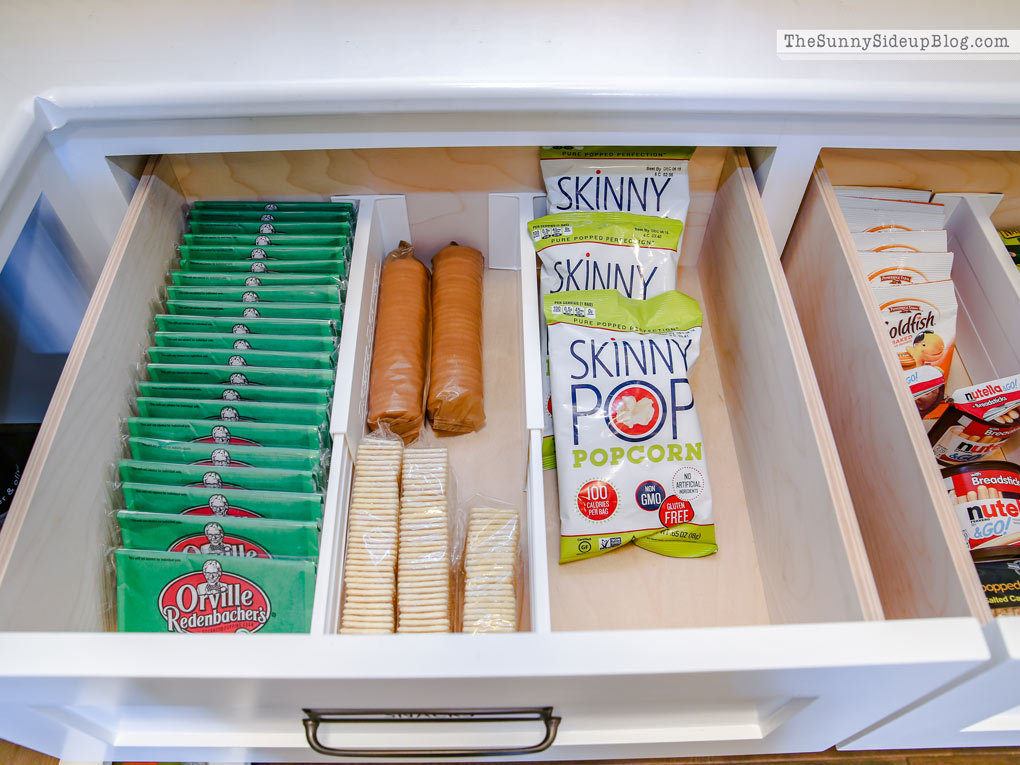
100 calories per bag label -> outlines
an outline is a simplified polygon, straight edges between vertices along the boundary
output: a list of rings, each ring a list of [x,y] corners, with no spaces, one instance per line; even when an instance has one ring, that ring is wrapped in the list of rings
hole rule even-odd
[[[549,330],[552,396],[561,523],[561,563],[606,553],[629,543],[672,557],[699,557],[716,552],[709,482],[700,426],[688,375],[699,353],[702,317],[697,301],[674,290],[647,300],[628,299],[615,290],[563,292],[544,296],[544,311]]]

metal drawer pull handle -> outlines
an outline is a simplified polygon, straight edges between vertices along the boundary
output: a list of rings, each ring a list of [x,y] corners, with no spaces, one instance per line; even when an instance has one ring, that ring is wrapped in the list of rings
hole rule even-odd
[[[555,739],[561,718],[552,715],[553,707],[507,709],[419,709],[397,710],[326,710],[304,709],[305,716],[303,723],[309,746],[316,752],[324,755],[342,757],[458,757],[536,754],[549,748]],[[545,737],[536,745],[507,748],[459,748],[441,749],[435,748],[363,749],[333,748],[325,746],[318,740],[319,725],[325,723],[454,723],[521,722],[539,720],[545,724]]]

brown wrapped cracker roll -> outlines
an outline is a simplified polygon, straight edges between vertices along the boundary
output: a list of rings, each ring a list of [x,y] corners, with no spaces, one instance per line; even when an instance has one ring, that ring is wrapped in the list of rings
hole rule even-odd
[[[431,371],[428,401],[428,414],[434,430],[441,434],[456,434],[479,430],[485,422],[483,385],[482,342],[482,297],[484,264],[482,254],[476,249],[452,243],[433,257],[432,309],[433,314]]]
[[[413,257],[413,246],[401,241],[399,248],[386,256],[381,273],[368,402],[368,428],[374,431],[384,424],[407,444],[417,437],[424,421],[424,409],[429,360],[430,324],[429,272],[426,267]]]

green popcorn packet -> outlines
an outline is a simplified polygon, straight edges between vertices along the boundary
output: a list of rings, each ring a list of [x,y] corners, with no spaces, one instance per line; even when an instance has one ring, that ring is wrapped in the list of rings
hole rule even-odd
[[[183,237],[183,243],[190,246],[264,247],[271,246],[336,248],[345,246],[350,238],[350,234],[342,234],[334,236],[326,235],[275,235],[271,237],[265,234],[243,235],[208,235],[185,233]]]
[[[150,363],[146,367],[150,380],[154,382],[167,383],[190,383],[239,386],[237,385],[280,387],[317,388],[332,390],[334,382],[334,371],[330,369],[310,369],[292,368],[284,369],[246,366],[163,364]]]
[[[258,304],[273,302],[289,303],[342,303],[342,292],[337,286],[317,285],[221,286],[193,285],[183,286],[171,285],[166,287],[167,298],[175,300],[230,301]]]
[[[233,489],[212,489],[201,487],[182,487],[151,484],[121,483],[127,510],[197,516],[216,516],[260,518],[317,522],[321,518],[323,494],[273,491],[256,491]]]
[[[287,261],[330,260],[349,260],[351,252],[350,242],[346,242],[339,247],[267,247],[200,245],[179,245],[180,259],[197,260],[226,260],[230,261],[243,260],[275,263],[277,267],[284,268]]]
[[[225,517],[214,519],[200,517],[138,512],[122,510],[116,514],[124,546],[129,549],[248,558],[305,558],[316,560],[319,550],[319,525],[312,522],[284,521]]]
[[[179,262],[180,271],[191,273],[214,272],[245,273],[257,275],[278,273],[301,274],[326,274],[346,278],[348,274],[348,262],[344,259],[323,260],[319,259],[276,261],[254,260],[217,260],[182,258]]]
[[[118,630],[129,632],[214,633],[309,632],[315,583],[315,562],[299,560],[273,560],[120,549],[115,552],[117,583]]]
[[[151,346],[146,350],[150,361],[155,364],[205,365],[219,366],[311,369],[332,369],[335,363],[334,354],[329,352],[294,353],[233,348],[229,349]]]
[[[328,274],[315,274],[265,273],[257,275],[243,272],[193,272],[173,271],[170,275],[174,284],[180,286],[233,287],[292,286],[331,286],[342,296],[346,296],[347,282],[340,277]]]
[[[256,304],[241,302],[167,300],[166,309],[168,313],[178,315],[193,315],[234,318],[239,321],[254,318],[301,319],[313,319],[339,321],[342,319],[342,308],[339,304],[317,303],[260,303]]]
[[[320,486],[324,485],[323,474],[327,467],[328,453],[321,450],[211,443],[203,442],[165,440],[146,437],[129,437],[127,441],[129,453],[133,459],[141,461],[171,463],[218,468],[269,468],[308,471],[314,475]]]
[[[128,417],[127,421],[129,435],[173,441],[186,441],[227,446],[276,446],[288,448],[320,450],[328,436],[322,429],[313,426],[255,422],[232,422],[198,419],[179,419],[140,417]]]
[[[247,335],[251,334],[262,335],[266,334],[273,335],[327,337],[336,340],[340,323],[326,320],[252,318],[240,320],[229,318],[202,316],[182,316],[167,314],[159,314],[154,317],[156,331],[181,332],[197,332],[221,334]]]
[[[218,420],[225,422],[257,422],[308,425],[326,428],[329,420],[329,409],[328,405],[282,404],[278,403],[185,399],[140,397],[135,400],[138,411],[142,417]]]
[[[143,381],[138,383],[139,392],[143,397],[181,399],[191,399],[228,402],[237,401],[329,405],[332,399],[330,390],[315,388],[292,388],[251,385],[208,385],[188,383],[172,384]]]
[[[215,555],[230,558],[236,557],[269,559],[284,558],[316,560],[319,550],[319,528],[317,523],[228,517],[213,519],[199,517],[138,512],[123,510],[116,513],[124,547],[130,549],[189,554]]]
[[[321,488],[317,475],[310,471],[269,468],[231,467],[214,467],[206,465],[190,465],[125,459],[119,461],[118,468],[121,481],[128,483],[139,483],[214,489],[222,488],[261,491],[306,492],[313,493],[320,492]]]
[[[209,234],[254,235],[258,234],[321,235],[337,236],[343,234],[343,224],[350,221],[322,221],[310,222],[289,220],[285,221],[231,221],[225,220],[209,221],[189,220],[190,234]]]
[[[340,201],[336,202],[319,200],[306,201],[296,200],[289,201],[259,200],[234,200],[200,200],[193,202],[192,210],[257,210],[267,212],[294,210],[304,211],[317,210],[335,210],[344,211],[352,215],[357,212],[357,201]]]
[[[1006,249],[1009,253],[1014,264],[1020,269],[1020,230],[1016,229],[1010,230],[1001,230],[998,232]]]
[[[229,333],[173,332],[155,331],[153,335],[153,343],[160,347],[219,349],[247,351],[247,350],[308,353],[336,353],[336,343],[332,337],[309,337],[274,335],[242,335]]]

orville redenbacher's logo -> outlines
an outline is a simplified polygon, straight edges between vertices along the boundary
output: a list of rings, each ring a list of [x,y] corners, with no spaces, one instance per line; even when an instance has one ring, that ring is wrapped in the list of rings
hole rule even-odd
[[[271,613],[271,606],[267,594],[252,581],[223,569],[219,560],[211,559],[204,563],[201,571],[185,574],[174,579],[163,588],[158,598],[159,609],[170,632],[207,633],[225,632],[229,633],[256,632],[266,625]]]

